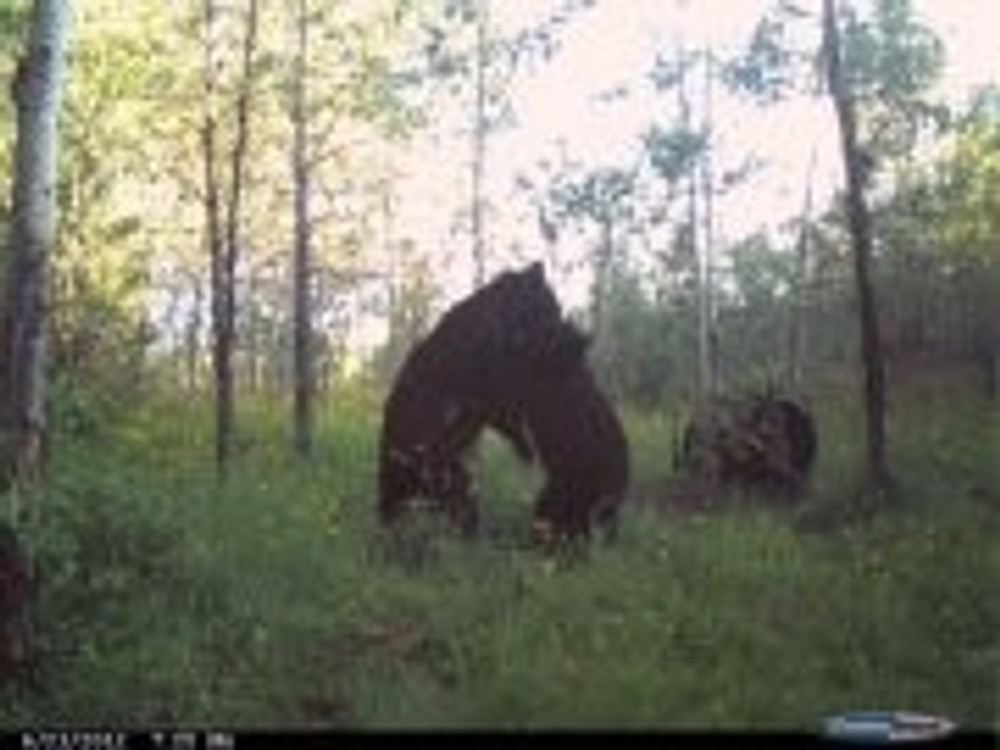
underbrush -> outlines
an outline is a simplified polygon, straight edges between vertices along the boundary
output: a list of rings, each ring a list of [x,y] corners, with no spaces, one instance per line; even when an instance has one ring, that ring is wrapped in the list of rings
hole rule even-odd
[[[386,539],[373,523],[376,420],[370,403],[338,401],[322,415],[313,459],[305,462],[288,454],[283,412],[266,406],[247,411],[229,478],[220,484],[212,471],[209,411],[196,404],[151,404],[92,439],[63,438],[55,444],[50,483],[41,501],[43,523],[27,539],[39,561],[42,585],[34,616],[43,640],[34,678],[0,686],[0,726],[221,726],[235,728],[529,728],[550,727],[741,728],[817,728],[828,714],[862,708],[899,708],[943,714],[967,726],[988,727],[995,719],[1000,623],[997,476],[989,441],[997,425],[983,403],[951,398],[946,404],[904,403],[891,426],[899,491],[885,504],[855,489],[860,453],[856,420],[836,403],[817,405],[823,443],[812,488],[800,506],[784,509],[741,497],[709,514],[680,513],[655,501],[671,474],[672,414],[628,414],[638,501],[627,509],[620,538],[578,557],[545,557],[525,544],[530,502],[540,480],[496,440],[486,440],[475,459],[484,502],[484,533],[477,542],[456,539],[433,518],[418,518],[401,539]]]

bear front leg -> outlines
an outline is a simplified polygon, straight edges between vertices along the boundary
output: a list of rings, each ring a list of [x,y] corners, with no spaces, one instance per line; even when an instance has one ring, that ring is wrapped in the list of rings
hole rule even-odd
[[[466,467],[460,461],[452,461],[439,467],[435,493],[454,524],[466,536],[474,536],[478,531],[479,522],[478,509],[478,499],[475,492],[473,480]]]
[[[421,494],[421,473],[418,457],[408,455],[399,449],[390,448],[381,455],[379,471],[379,496],[378,511],[380,523],[384,526],[389,526],[401,515],[408,501]]]

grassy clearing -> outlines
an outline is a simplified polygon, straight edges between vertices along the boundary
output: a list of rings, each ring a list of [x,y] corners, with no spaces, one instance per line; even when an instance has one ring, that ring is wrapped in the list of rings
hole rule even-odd
[[[818,403],[823,441],[814,491],[801,509],[780,511],[738,501],[708,516],[681,515],[656,509],[655,497],[670,476],[674,416],[668,413],[628,414],[639,503],[629,510],[617,545],[594,548],[584,561],[545,560],[521,542],[536,479],[496,442],[488,441],[478,457],[488,532],[474,545],[443,535],[431,519],[422,519],[393,547],[373,527],[375,410],[362,399],[332,404],[322,419],[315,460],[305,464],[287,456],[283,413],[262,407],[244,415],[237,467],[224,487],[211,475],[208,411],[193,404],[159,404],[85,440],[62,439],[57,445],[43,528],[32,536],[45,575],[37,613],[48,653],[33,683],[0,686],[0,726],[219,725],[238,727],[506,727],[813,728],[832,711],[880,707],[932,711],[972,726],[995,726],[1000,655],[1000,545],[995,545],[1000,517],[996,407],[952,394],[948,399],[898,403],[892,427],[901,490],[893,502],[880,504],[857,494],[851,481],[860,453],[856,418],[836,400]]]

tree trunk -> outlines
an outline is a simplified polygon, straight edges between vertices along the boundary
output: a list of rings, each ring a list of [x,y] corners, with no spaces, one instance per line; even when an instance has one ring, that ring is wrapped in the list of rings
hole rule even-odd
[[[608,208],[607,215],[600,218],[600,243],[594,257],[591,323],[592,335],[595,340],[603,342],[604,347],[613,343],[606,339],[606,319],[607,299],[610,289],[610,280],[612,260],[614,251],[614,221]]]
[[[983,389],[987,398],[996,401],[1000,390],[1000,268],[996,263],[987,262],[979,278],[977,285],[978,296],[976,333],[980,364],[983,376]]]
[[[202,138],[205,191],[206,233],[211,265],[210,289],[212,322],[212,352],[215,398],[215,459],[220,475],[224,474],[227,464],[231,439],[232,412],[231,387],[226,384],[231,378],[231,371],[226,367],[225,300],[226,275],[225,249],[220,212],[220,191],[218,173],[217,125],[215,111],[215,98],[216,54],[215,43],[216,9],[214,0],[204,0],[205,57],[204,62],[204,106]]]
[[[489,0],[479,0],[476,15],[475,107],[473,129],[473,138],[471,208],[472,255],[474,267],[474,280],[475,288],[479,288],[486,282],[486,253],[483,214],[484,210],[483,187],[485,171],[487,125],[486,120],[486,71],[488,63]]]
[[[65,64],[70,8],[68,0],[35,0],[27,49],[18,64],[12,89],[16,113],[16,139],[12,203],[9,265],[6,276],[6,295],[0,339],[5,348],[0,383],[4,388],[0,408],[0,486],[13,484],[28,489],[40,479],[46,426],[44,408],[46,333],[45,295],[49,261],[55,240],[58,119]]]
[[[702,242],[701,246],[702,276],[699,286],[700,306],[700,329],[699,340],[701,349],[700,358],[703,369],[703,391],[710,396],[718,392],[720,376],[718,362],[717,330],[715,324],[714,272],[714,171],[712,159],[713,111],[713,59],[711,48],[704,51],[705,77],[703,124],[706,141],[702,158],[700,172],[702,203]]]
[[[809,288],[810,239],[814,174],[818,151],[813,147],[806,171],[802,210],[800,216],[800,224],[796,247],[796,260],[789,325],[788,379],[792,385],[797,386],[802,382],[808,344],[808,335],[806,309],[806,298]]]
[[[248,302],[244,313],[245,319],[243,338],[244,360],[242,366],[242,381],[247,392],[256,395],[260,389],[259,367],[260,313],[256,302],[258,291],[258,284],[257,269],[250,268],[247,276],[245,286],[245,298]]]
[[[192,279],[193,298],[192,305],[185,328],[185,363],[187,387],[188,391],[193,394],[199,390],[199,364],[202,313],[203,293],[202,281],[197,278]]]
[[[709,299],[705,249],[699,239],[705,225],[699,221],[699,170],[694,168],[689,171],[687,183],[688,190],[687,199],[690,251],[695,264],[696,281],[695,288],[697,307],[697,363],[696,400],[701,403],[708,399],[713,390],[713,378],[711,348],[711,332]],[[677,90],[680,115],[684,128],[688,132],[693,132],[693,119],[691,102],[688,90],[688,66],[684,64]],[[687,59],[683,47],[679,53],[682,60]]]
[[[293,76],[292,126],[293,130],[294,241],[293,274],[293,293],[294,399],[293,414],[294,448],[303,457],[309,456],[312,448],[312,420],[314,384],[312,348],[310,278],[311,272],[311,243],[309,217],[310,173],[307,157],[306,83],[308,30],[306,0],[298,0],[297,43]]]
[[[834,0],[823,0],[823,39],[828,87],[833,100],[839,125],[843,158],[847,182],[847,215],[853,250],[858,301],[861,342],[861,357],[865,375],[865,401],[868,477],[875,489],[883,490],[889,487],[890,481],[886,445],[886,389],[883,354],[875,295],[871,280],[872,234],[871,217],[864,198],[865,170],[863,155],[858,146],[855,102],[842,69],[840,40]]]
[[[249,135],[249,111],[253,57],[255,49],[258,13],[258,0],[249,0],[243,49],[240,90],[236,106],[236,118],[233,149],[231,154],[228,202],[223,235],[220,216],[219,183],[217,172],[216,124],[214,109],[215,87],[215,63],[214,34],[216,10],[213,0],[205,0],[204,17],[206,35],[205,58],[205,116],[203,128],[203,143],[205,167],[207,228],[212,264],[213,364],[215,380],[216,463],[220,478],[224,478],[227,472],[233,435],[234,415],[234,377],[233,354],[235,347],[235,274],[238,261],[240,241],[239,232],[244,163]]]

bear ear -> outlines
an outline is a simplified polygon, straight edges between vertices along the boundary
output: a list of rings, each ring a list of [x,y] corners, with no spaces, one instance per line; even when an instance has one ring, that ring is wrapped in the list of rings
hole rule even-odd
[[[545,279],[544,264],[540,261],[535,261],[530,264],[526,270],[526,274],[534,276],[541,280]]]

